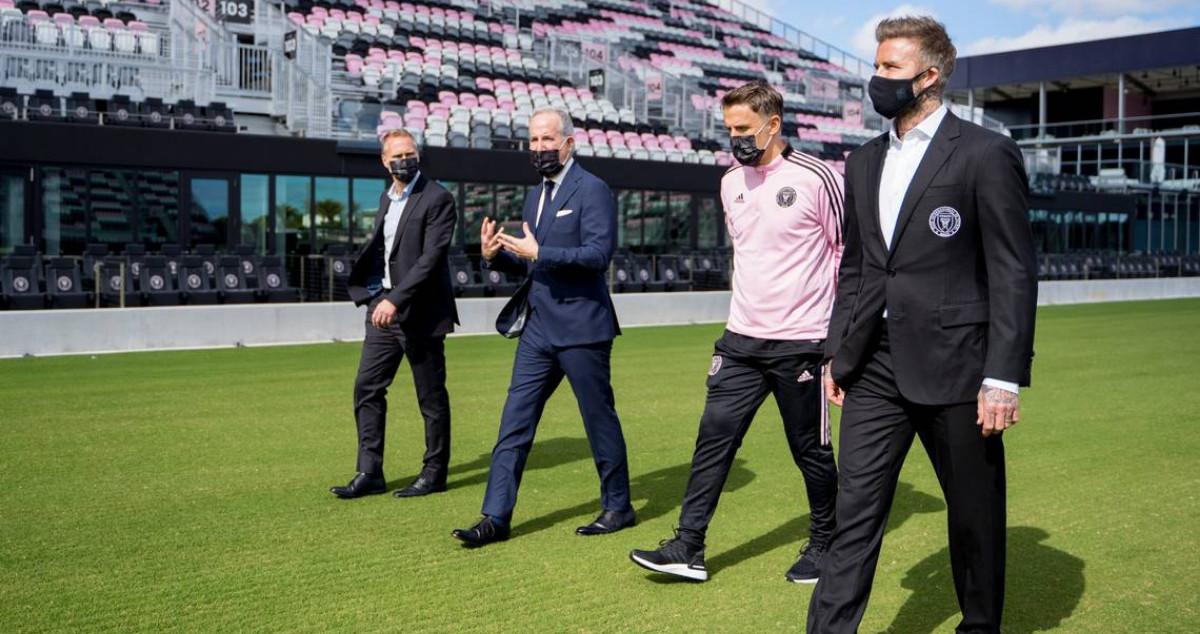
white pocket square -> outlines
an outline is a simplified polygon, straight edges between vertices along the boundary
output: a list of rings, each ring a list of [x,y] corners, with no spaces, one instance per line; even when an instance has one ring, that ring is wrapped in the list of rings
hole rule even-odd
[[[561,217],[569,215],[573,213],[573,209],[561,209],[563,210],[559,210],[556,214],[556,217]]]

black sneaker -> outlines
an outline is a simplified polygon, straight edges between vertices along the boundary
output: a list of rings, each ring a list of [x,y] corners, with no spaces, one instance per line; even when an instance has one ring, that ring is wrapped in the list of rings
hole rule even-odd
[[[787,572],[785,576],[787,580],[796,583],[812,584],[817,582],[819,578],[821,560],[828,547],[827,542],[810,542],[802,546],[799,559]]]
[[[695,581],[706,581],[708,577],[704,562],[704,549],[691,546],[678,537],[678,530],[675,538],[661,541],[658,549],[650,551],[634,550],[630,551],[630,559],[641,567],[654,571],[678,576]]]

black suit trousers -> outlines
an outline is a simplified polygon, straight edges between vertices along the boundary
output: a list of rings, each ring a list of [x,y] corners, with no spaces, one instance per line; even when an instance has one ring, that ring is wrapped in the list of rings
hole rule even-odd
[[[897,389],[885,324],[860,376],[846,389],[839,444],[839,493],[836,530],[831,548],[822,561],[821,576],[810,603],[807,634],[854,634],[866,609],[886,524],[902,466],[915,435],[919,438],[932,463],[947,503],[949,550],[957,598],[963,617],[955,631],[961,634],[999,634],[1003,605],[1005,558],[1005,474],[1003,446],[1000,436],[983,437],[977,424],[976,402],[940,406],[916,405],[903,398]]]
[[[837,472],[832,448],[820,444],[824,397],[821,385],[822,341],[776,341],[754,338],[727,331],[716,344],[707,382],[708,391],[696,441],[691,469],[678,525],[682,537],[695,544],[702,544],[738,449],[757,411],[769,394],[773,394],[782,419],[785,436],[794,461],[803,475],[811,514],[810,540],[827,542],[833,534],[837,493]]]
[[[384,330],[371,325],[370,315],[380,298],[375,298],[367,308],[366,333],[354,389],[354,406],[358,435],[358,471],[370,474],[382,474],[387,407],[387,393],[403,358],[407,356],[415,384],[418,405],[424,421],[426,449],[423,460],[423,472],[438,478],[446,478],[450,456],[450,427],[451,419],[448,393],[446,387],[446,365],[444,351],[444,336],[421,338],[406,338],[399,326],[394,323]]]

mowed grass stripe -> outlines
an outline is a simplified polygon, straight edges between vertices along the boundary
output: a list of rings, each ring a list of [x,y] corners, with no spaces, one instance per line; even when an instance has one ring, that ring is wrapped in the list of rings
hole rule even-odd
[[[497,337],[452,338],[447,344],[454,424],[451,490],[435,497],[403,501],[384,496],[350,502],[335,500],[325,490],[352,475],[354,443],[351,391],[360,346],[353,344],[30,359],[0,361],[0,509],[0,632],[758,632],[799,630],[812,588],[783,582],[809,522],[802,480],[791,461],[773,400],[767,400],[745,440],[709,534],[710,583],[675,583],[632,566],[627,550],[650,547],[671,534],[686,480],[713,342],[721,326],[631,329],[615,343],[612,377],[628,445],[639,526],[615,536],[580,539],[572,531],[598,512],[598,485],[575,402],[566,383],[548,406],[522,487],[512,541],[476,551],[461,549],[448,533],[476,520],[515,344]],[[1196,622],[1198,520],[1200,394],[1200,301],[1179,301],[1044,308],[1039,315],[1035,387],[1022,393],[1024,421],[1008,435],[1010,554],[1006,633],[1190,631]],[[951,632],[957,617],[945,546],[945,515],[936,481],[918,443],[902,476],[863,632]],[[416,475],[423,446],[410,375],[403,367],[392,389],[387,470],[393,488]]]

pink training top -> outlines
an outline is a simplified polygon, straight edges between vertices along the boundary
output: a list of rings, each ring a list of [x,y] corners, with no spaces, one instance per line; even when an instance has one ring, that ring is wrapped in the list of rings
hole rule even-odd
[[[728,230],[734,249],[734,269],[728,330],[742,335],[771,340],[814,340],[825,339],[836,292],[836,277],[842,254],[843,177],[822,161],[792,149],[790,144],[781,155],[765,166],[731,168],[722,178],[721,195]]]

